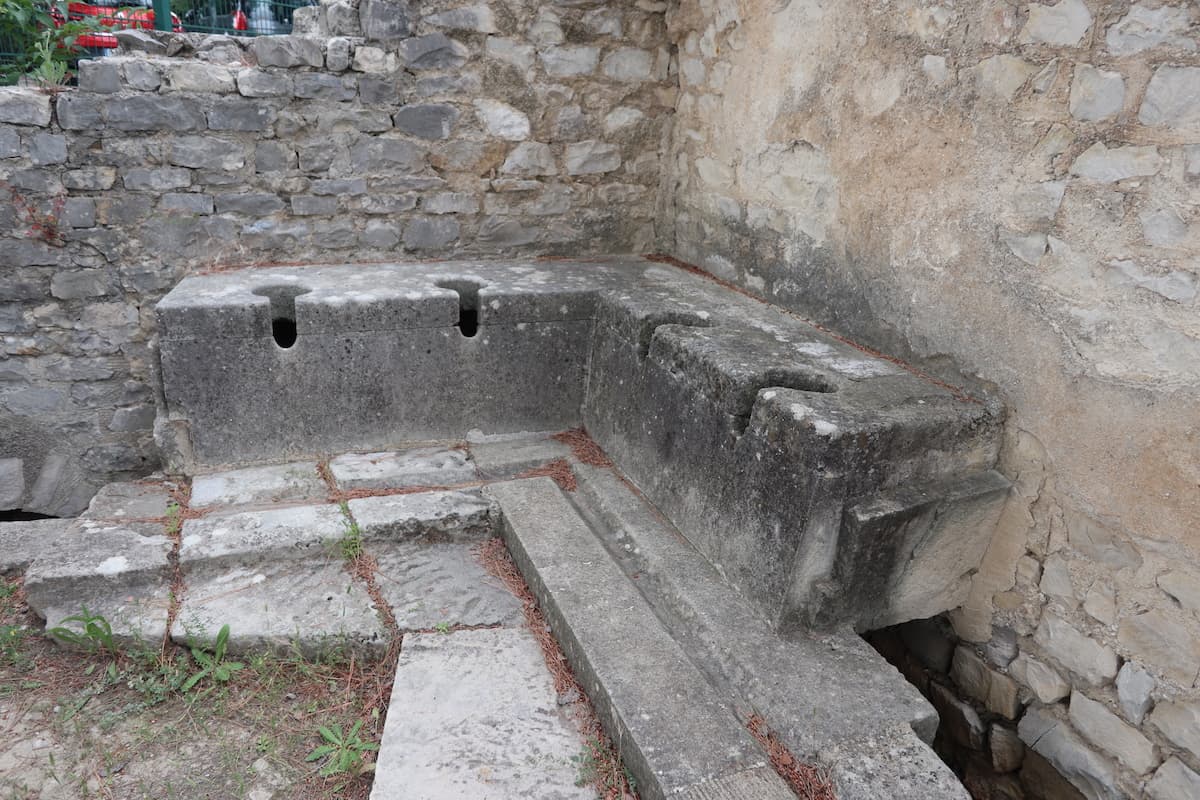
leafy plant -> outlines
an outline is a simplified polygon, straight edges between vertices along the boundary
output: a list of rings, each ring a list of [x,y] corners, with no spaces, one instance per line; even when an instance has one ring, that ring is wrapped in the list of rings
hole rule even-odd
[[[47,0],[0,0],[0,44],[11,53],[9,63],[0,63],[0,84],[14,84],[23,76],[28,75],[46,87],[59,87],[66,79],[70,62],[79,56],[75,41],[81,35],[98,29],[102,26],[99,19],[92,17],[76,20],[65,20],[53,12],[53,4]]]
[[[434,628],[438,633],[447,634],[451,633],[452,626],[450,622],[442,622],[435,625]]]
[[[64,618],[59,625],[46,631],[49,635],[58,640],[84,649],[91,653],[103,651],[115,656],[120,654],[119,647],[115,639],[111,625],[103,615],[93,614],[84,606],[80,614]],[[70,623],[78,623],[82,630],[78,632],[64,625]]]
[[[220,630],[216,638],[213,651],[211,654],[196,646],[191,647],[192,658],[200,665],[201,669],[187,679],[179,689],[185,693],[191,690],[202,680],[208,677],[219,683],[226,683],[231,680],[233,673],[244,668],[244,663],[233,661],[226,662],[225,658],[230,631],[230,627],[227,623]]]
[[[318,727],[318,732],[325,743],[312,751],[305,760],[309,762],[326,759],[318,773],[323,777],[330,777],[345,774],[357,774],[367,770],[362,758],[366,753],[378,750],[378,744],[365,740],[359,734],[364,721],[359,720],[344,734],[340,725]]]

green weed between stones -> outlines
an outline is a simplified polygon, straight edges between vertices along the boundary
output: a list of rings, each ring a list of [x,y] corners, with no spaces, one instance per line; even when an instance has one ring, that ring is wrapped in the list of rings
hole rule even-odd
[[[342,557],[347,561],[354,561],[362,555],[364,549],[361,529],[353,518],[347,502],[343,500],[339,505],[344,518],[345,529],[342,537],[337,543]]]
[[[363,759],[364,754],[378,750],[378,744],[363,739],[359,734],[363,723],[359,719],[345,733],[339,725],[318,727],[318,732],[325,743],[315,749],[307,756],[306,761],[311,762],[325,759],[324,763],[319,773],[326,778],[341,775],[355,775],[374,768],[373,765],[366,764]]]

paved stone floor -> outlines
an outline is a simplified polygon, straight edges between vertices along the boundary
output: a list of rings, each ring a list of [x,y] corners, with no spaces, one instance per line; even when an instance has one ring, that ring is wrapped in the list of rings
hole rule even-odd
[[[85,606],[110,618],[123,643],[161,641],[169,622],[175,643],[211,645],[222,626],[230,626],[229,651],[246,662],[257,652],[320,658],[336,652],[387,659],[391,641],[402,639],[371,800],[534,797],[549,800],[595,797],[595,789],[577,786],[585,740],[579,726],[580,698],[560,697],[537,640],[528,629],[520,600],[481,564],[478,547],[495,534],[495,505],[479,492],[485,478],[466,449],[434,446],[396,453],[348,454],[334,459],[249,468],[195,477],[184,507],[171,505],[188,495],[167,484],[120,485],[104,489],[84,519],[33,535],[13,528],[10,544],[39,551],[9,558],[16,568],[33,561],[25,579],[30,605],[53,625]],[[296,797],[297,764],[280,764],[265,756],[245,765],[244,753],[255,746],[254,732],[239,724],[181,748],[153,747],[131,756],[131,745],[163,721],[142,711],[110,715],[107,731],[92,719],[84,730],[63,722],[62,705],[22,702],[18,685],[0,676],[0,799],[91,797],[220,797],[274,800]],[[488,475],[512,475],[568,450],[551,439],[481,443]],[[189,776],[175,786],[147,780],[151,773]],[[118,771],[103,765],[118,758],[126,760]]]

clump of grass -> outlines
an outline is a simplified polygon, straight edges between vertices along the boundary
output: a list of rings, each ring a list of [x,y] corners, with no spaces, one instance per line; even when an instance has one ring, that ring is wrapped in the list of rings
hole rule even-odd
[[[347,561],[355,561],[363,555],[364,550],[362,532],[356,521],[352,516],[347,502],[343,501],[339,504],[343,515],[345,529],[341,538],[337,544],[342,557]]]

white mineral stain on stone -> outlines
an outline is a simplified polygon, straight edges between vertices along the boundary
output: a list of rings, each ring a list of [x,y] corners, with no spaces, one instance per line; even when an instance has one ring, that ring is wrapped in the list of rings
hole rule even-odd
[[[837,372],[853,377],[869,378],[897,373],[897,368],[893,367],[885,362],[872,360],[841,358],[836,358],[828,360],[828,365]]]
[[[122,556],[114,556],[104,560],[98,565],[96,570],[97,574],[108,576],[116,575],[128,569],[129,565],[128,560]]]
[[[770,400],[776,397],[777,393],[774,391],[765,391],[762,396],[765,400]]]

